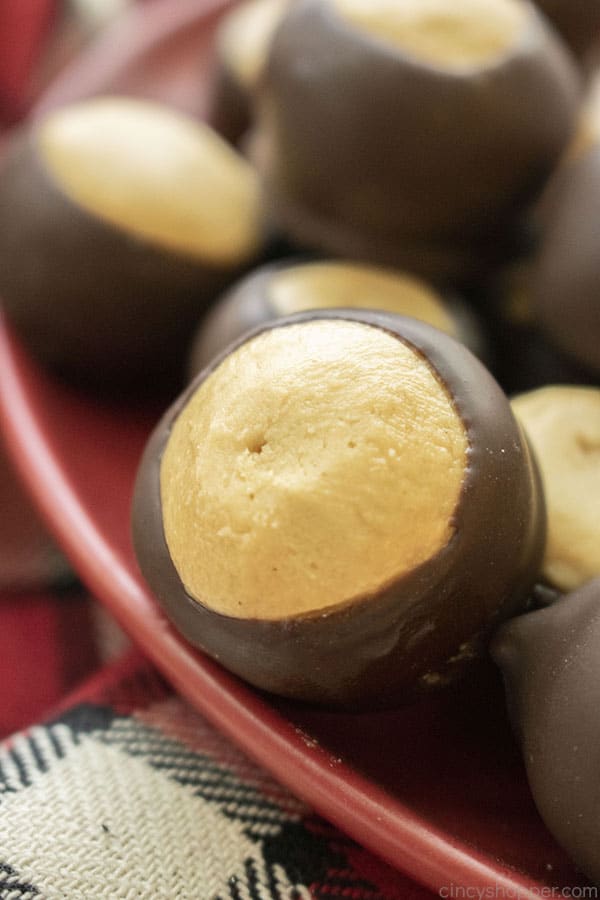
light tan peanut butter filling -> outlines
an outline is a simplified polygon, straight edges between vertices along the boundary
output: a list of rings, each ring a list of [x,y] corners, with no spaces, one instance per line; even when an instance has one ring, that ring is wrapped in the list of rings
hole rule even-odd
[[[520,0],[329,0],[339,16],[356,28],[381,41],[426,62],[451,69],[469,68],[491,62],[505,54],[516,41],[527,15],[526,5]]]
[[[268,284],[268,295],[278,315],[287,315],[312,309],[349,307],[383,310],[417,318],[455,337],[457,333],[456,325],[440,298],[426,284],[411,276],[393,273],[373,267],[341,262],[321,262],[300,265],[283,269],[272,276]]]
[[[239,264],[254,253],[260,241],[260,212],[258,179],[250,165],[207,126],[174,111],[148,102],[124,98],[102,98],[63,108],[50,114],[39,127],[37,138],[43,164],[59,188],[77,205],[103,220],[130,234],[177,253],[217,266]]]
[[[548,534],[543,570],[545,577],[562,590],[571,590],[600,575],[600,389],[591,387],[549,386],[520,395],[512,400],[512,406],[533,446],[541,471],[548,515]]]
[[[234,617],[276,619],[327,609],[375,591],[434,556],[454,534],[453,520],[467,465],[468,437],[448,391],[424,358],[405,343],[377,327],[343,320],[321,320],[269,329],[236,349],[202,382],[175,421],[162,458],[160,480],[164,532],[173,563],[189,594],[210,608]]]
[[[226,65],[232,69],[239,80],[249,91],[253,91],[256,87],[266,63],[272,37],[291,0],[247,0],[234,8],[224,20],[219,30],[218,40],[221,53]]]

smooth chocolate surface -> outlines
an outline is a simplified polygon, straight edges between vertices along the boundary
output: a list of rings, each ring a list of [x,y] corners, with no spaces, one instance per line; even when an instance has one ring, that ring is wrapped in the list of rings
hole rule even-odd
[[[231,70],[222,59],[218,59],[212,77],[207,120],[216,131],[232,144],[237,145],[249,129],[253,119],[252,113],[253,99]]]
[[[563,173],[557,186],[545,225],[545,231],[532,277],[532,288],[536,318],[550,341],[577,363],[598,376],[600,371],[600,266],[598,217],[600,208],[600,147],[596,146],[584,156],[570,165]]]
[[[600,883],[600,792],[598,786],[598,773],[600,769],[600,579],[596,579],[546,608],[516,618],[500,628],[492,643],[492,654],[504,673],[510,715],[521,746],[531,789],[538,809],[548,828],[582,871],[596,883]]]
[[[573,132],[580,83],[571,57],[533,7],[528,10],[523,33],[504,57],[487,66],[460,75],[418,61],[367,36],[345,22],[325,0],[300,0],[285,17],[275,36],[263,86],[259,127],[269,150],[262,163],[267,199],[277,220],[301,243],[321,247],[335,254],[399,266],[450,280],[490,257],[490,247],[498,248],[509,223],[540,189]],[[304,59],[311,59],[310,76],[304,76]]]
[[[550,20],[576,55],[581,56],[598,44],[600,37],[600,0],[543,0],[535,0],[536,4]]]
[[[277,317],[269,297],[267,287],[271,274],[280,270],[281,262],[275,262],[255,270],[230,289],[215,305],[198,329],[192,345],[188,368],[190,377],[194,377],[207,366],[231,344],[247,333]]]
[[[468,466],[454,520],[455,536],[438,554],[374,595],[323,613],[266,621],[233,618],[220,615],[188,596],[170,557],[163,529],[159,476],[161,459],[173,422],[199,384],[219,363],[219,358],[206,368],[168,411],[149,440],[137,477],[132,513],[134,542],[141,569],[172,622],[191,642],[258,687],[290,697],[331,706],[352,708],[392,706],[420,691],[451,681],[481,650],[493,625],[519,610],[538,574],[545,537],[545,512],[538,474],[526,441],[511,412],[505,397],[485,368],[458,342],[417,321],[371,311],[325,311],[287,317],[257,330],[322,319],[340,319],[365,323],[394,335],[426,357],[450,392],[469,437]]]
[[[19,136],[3,166],[0,181],[0,291],[2,303],[13,326],[36,356],[58,373],[70,379],[93,386],[129,388],[161,383],[180,384],[182,365],[194,327],[214,295],[241,270],[212,266],[126,233],[89,212],[67,197],[46,171],[32,132]]]
[[[485,307],[482,311],[490,334],[493,338],[493,372],[508,395],[550,384],[593,384],[593,374],[557,348],[540,328],[534,315],[532,289],[532,258],[528,255],[525,260],[500,273],[484,296]]]

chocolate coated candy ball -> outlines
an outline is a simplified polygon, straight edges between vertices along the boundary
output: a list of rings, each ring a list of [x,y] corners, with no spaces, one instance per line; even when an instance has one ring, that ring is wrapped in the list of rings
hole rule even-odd
[[[477,264],[502,242],[499,236],[543,186],[574,130],[580,82],[572,59],[547,23],[531,5],[515,0],[404,0],[298,0],[284,18],[273,39],[261,97],[261,164],[272,214],[296,240],[334,254],[398,266],[433,277],[451,277]]]
[[[341,707],[390,706],[420,690],[452,680],[478,652],[492,625],[518,609],[536,577],[544,542],[544,508],[534,463],[505,397],[481,363],[452,338],[416,320],[367,311],[329,310],[277,320],[233,348],[202,373],[163,418],[147,446],[137,478],[133,509],[134,542],[142,571],[171,619],[189,640],[254,685],[290,697]]]
[[[207,127],[159,105],[123,98],[101,98],[56,110],[17,137],[0,173],[0,296],[11,321],[31,349],[54,368],[71,377],[90,382],[130,385],[133,380],[156,383],[165,372],[179,370],[192,329],[214,293],[255,256],[262,242],[258,182],[251,167]]]

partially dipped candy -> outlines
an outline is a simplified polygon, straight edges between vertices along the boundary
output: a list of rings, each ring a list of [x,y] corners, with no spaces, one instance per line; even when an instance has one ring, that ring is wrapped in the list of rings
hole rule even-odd
[[[518,0],[472,0],[458,4],[452,0],[413,0],[401,3],[384,0],[300,0],[291,7],[274,36],[262,90],[258,128],[261,145],[259,157],[267,199],[274,218],[296,241],[336,255],[406,268],[428,277],[451,280],[479,267],[499,250],[516,218],[540,190],[573,134],[580,82],[572,58],[534,7]]]
[[[256,686],[291,697],[338,707],[391,706],[421,690],[451,681],[478,655],[493,624],[518,610],[537,575],[544,542],[544,508],[535,465],[504,395],[482,365],[460,343],[416,320],[367,311],[329,310],[302,314],[265,325],[203,371],[161,421],[148,445],[138,473],[133,508],[134,541],[141,569],[171,619],[189,640]]]
[[[33,352],[54,369],[71,378],[89,383],[125,386],[158,380],[180,368],[191,330],[215,292],[255,257],[261,247],[262,227],[257,179],[251,167],[209,128],[167,108],[149,102],[109,96],[55,110],[17,135],[0,172],[0,296],[11,323]]]

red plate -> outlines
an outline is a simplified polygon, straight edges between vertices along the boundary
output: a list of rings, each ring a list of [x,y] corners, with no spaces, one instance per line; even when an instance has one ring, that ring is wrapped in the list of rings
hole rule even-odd
[[[277,701],[247,687],[189,646],[169,625],[137,570],[129,535],[129,504],[137,462],[156,413],[104,405],[52,381],[27,356],[4,323],[0,322],[0,412],[10,453],[37,504],[83,579],[172,683],[222,731],[341,829],[406,873],[445,896],[538,897],[542,887],[583,884],[542,825],[531,802],[520,760],[505,719],[502,694],[496,677],[472,690],[462,689],[400,712],[372,715],[325,714]],[[201,111],[205,99],[212,36],[222,0],[159,0],[129,15],[59,79],[40,104],[43,108],[100,91],[122,91],[166,99],[181,107]],[[457,886],[468,886],[482,893],[456,894]]]

